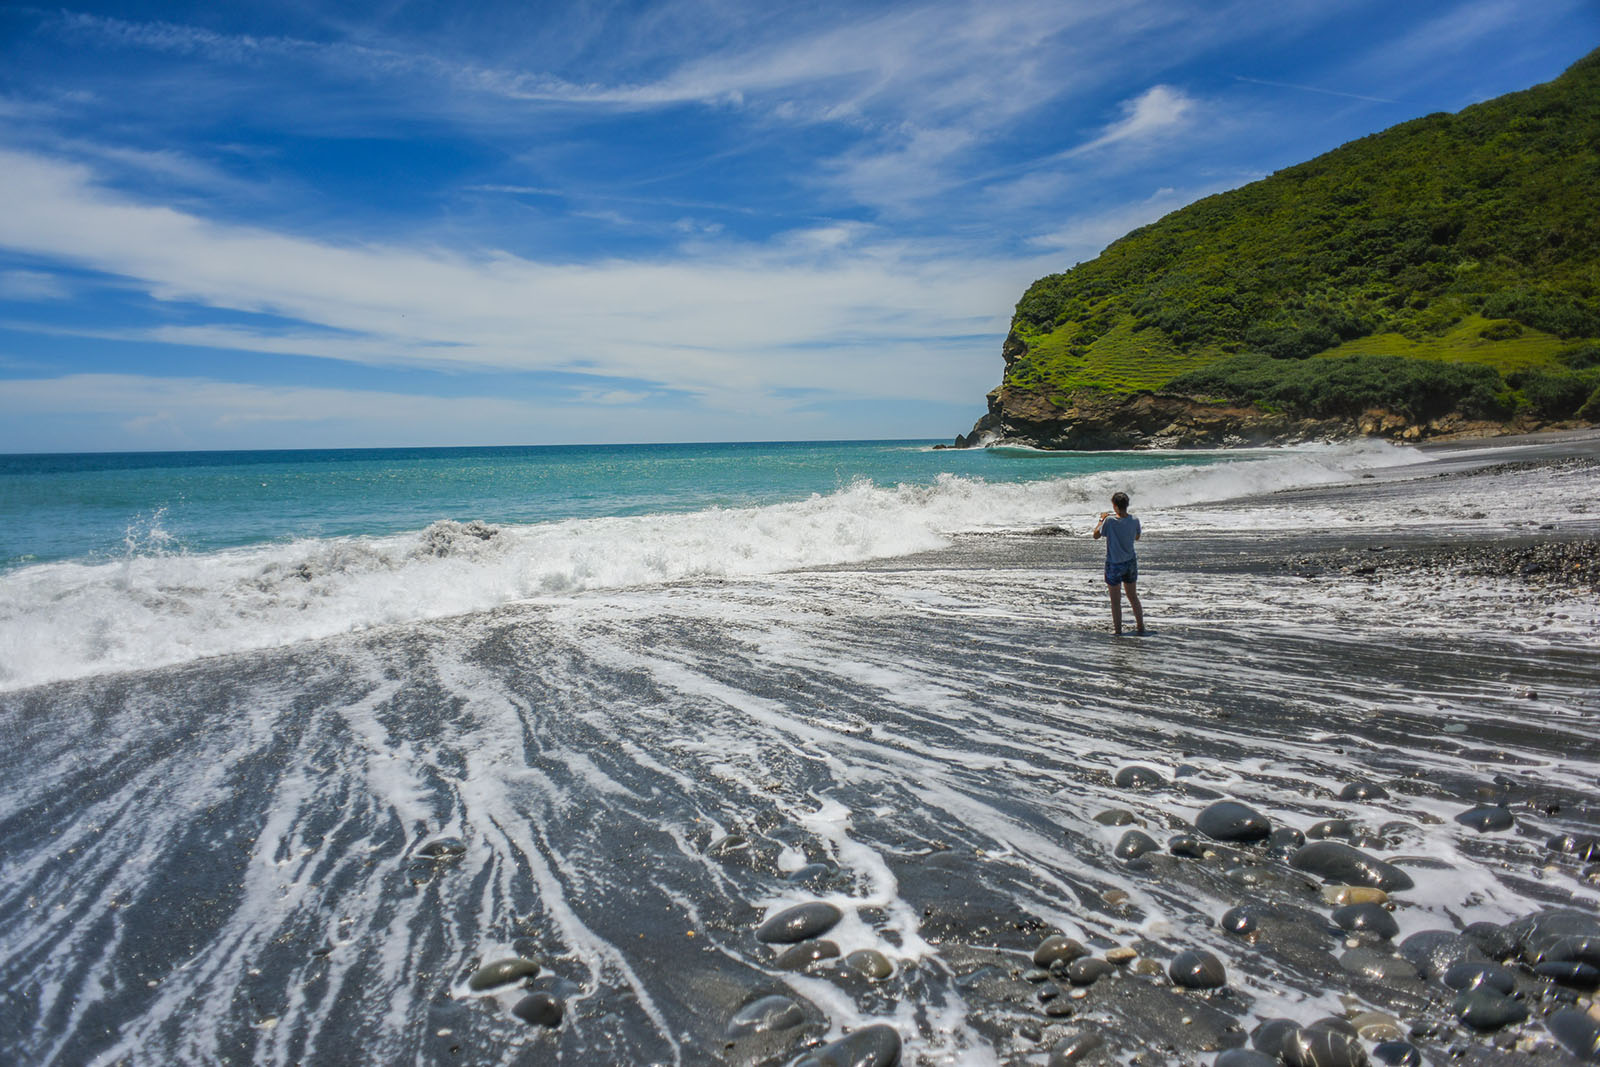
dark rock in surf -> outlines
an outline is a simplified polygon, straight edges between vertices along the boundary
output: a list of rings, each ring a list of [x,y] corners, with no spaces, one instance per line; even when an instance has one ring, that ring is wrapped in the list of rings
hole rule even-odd
[[[1306,842],[1306,835],[1296,828],[1288,827],[1278,827],[1271,832],[1266,841],[1267,847],[1271,850],[1288,852],[1303,846]]]
[[[1276,1056],[1268,1056],[1252,1049],[1237,1048],[1222,1052],[1213,1063],[1213,1067],[1278,1067],[1283,1062]]]
[[[1479,921],[1469,925],[1462,931],[1462,935],[1475,944],[1488,958],[1496,960],[1507,960],[1519,952],[1518,939],[1503,926],[1488,921]]]
[[[726,1028],[727,1036],[736,1038],[751,1034],[764,1033],[793,1028],[804,1023],[805,1015],[798,1002],[787,996],[773,993],[753,1001],[737,1011],[731,1018]]]
[[[1230,909],[1222,915],[1219,921],[1219,927],[1225,932],[1236,936],[1249,937],[1255,933],[1260,925],[1255,914],[1247,907],[1242,906]]]
[[[1504,931],[1515,940],[1520,954],[1528,963],[1542,962],[1547,952],[1568,937],[1600,939],[1600,919],[1590,914],[1569,909],[1553,908],[1540,911],[1506,924]]]
[[[1546,1020],[1546,1026],[1553,1037],[1572,1055],[1583,1062],[1600,1063],[1600,1022],[1585,1012],[1574,1008],[1566,1008],[1552,1013]]]
[[[1265,1054],[1282,1060],[1288,1042],[1300,1029],[1299,1025],[1292,1020],[1281,1018],[1264,1020],[1250,1033],[1251,1046]]]
[[[1368,948],[1356,948],[1345,953],[1339,960],[1340,966],[1346,971],[1375,981],[1394,982],[1415,982],[1419,977],[1419,968],[1407,958]]]
[[[1115,785],[1121,788],[1146,788],[1166,784],[1162,774],[1153,768],[1141,765],[1130,765],[1119,770],[1114,777]]]
[[[772,963],[775,968],[786,971],[800,971],[818,962],[839,957],[841,948],[835,943],[828,940],[808,940],[791,946],[779,955]]]
[[[1399,933],[1398,923],[1386,909],[1375,903],[1359,903],[1344,906],[1335,910],[1331,917],[1336,926],[1348,932],[1369,934],[1387,941]]]
[[[1444,971],[1441,980],[1446,987],[1461,992],[1482,988],[1504,995],[1511,995],[1516,989],[1516,980],[1512,972],[1497,964],[1490,962],[1464,962],[1455,964]]]
[[[1132,812],[1125,809],[1108,809],[1093,816],[1094,821],[1103,825],[1114,827],[1132,825],[1138,821]]]
[[[1061,935],[1054,935],[1045,939],[1035,950],[1032,958],[1035,965],[1044,968],[1050,968],[1059,961],[1069,963],[1087,955],[1089,950],[1077,940]]]
[[[897,1031],[892,1027],[881,1023],[867,1026],[811,1052],[796,1061],[793,1067],[892,1067],[901,1061],[901,1040]]]
[[[1496,832],[1511,829],[1515,824],[1509,809],[1496,805],[1479,805],[1455,816],[1455,821],[1480,833]]]
[[[1600,987],[1600,969],[1586,963],[1572,960],[1570,961],[1548,961],[1537,964],[1532,968],[1535,974],[1568,988],[1584,992],[1592,992]]]
[[[1311,1028],[1298,1029],[1285,1040],[1283,1059],[1294,1067],[1366,1067],[1370,1062],[1356,1035],[1314,1024]]]
[[[765,943],[793,943],[816,937],[833,928],[842,919],[842,913],[834,905],[820,901],[812,901],[789,908],[774,915],[763,923],[756,932],[757,939]]]
[[[1422,1067],[1424,1062],[1420,1052],[1414,1045],[1402,1040],[1389,1040],[1376,1043],[1372,1050],[1372,1055],[1377,1061],[1390,1067]]]
[[[1414,963],[1425,979],[1443,975],[1460,963],[1487,962],[1478,948],[1472,941],[1451,931],[1428,930],[1415,933],[1405,938],[1398,947],[1399,954]]]
[[[1547,841],[1546,846],[1549,850],[1574,857],[1583,862],[1600,859],[1600,839],[1592,836],[1578,836],[1570,834],[1563,834],[1552,837]]]
[[[1566,935],[1547,942],[1526,957],[1535,964],[1547,962],[1578,962],[1595,967],[1600,967],[1600,936]]]
[[[1169,976],[1176,985],[1191,989],[1215,989],[1226,984],[1225,966],[1214,955],[1204,950],[1190,949],[1179,953],[1169,965]]]
[[[1345,819],[1329,819],[1317,822],[1307,829],[1306,838],[1320,840],[1332,838],[1349,838],[1358,830],[1352,821]]]
[[[1081,1063],[1103,1047],[1105,1042],[1101,1035],[1093,1031],[1083,1031],[1064,1036],[1053,1045],[1047,1063],[1049,1067],[1063,1067],[1067,1065]]]
[[[420,858],[437,863],[454,862],[464,856],[467,850],[467,845],[462,839],[454,837],[440,837],[426,842],[417,848],[416,855]]]
[[[1339,799],[1346,802],[1382,799],[1387,799],[1391,796],[1386,789],[1379,784],[1364,782],[1353,782],[1344,786],[1339,794]]]
[[[1528,1017],[1528,1010],[1523,1003],[1511,997],[1487,989],[1479,988],[1462,993],[1452,1002],[1451,1010],[1463,1024],[1473,1029],[1482,1031],[1497,1030],[1509,1025],[1522,1022]]]
[[[512,1009],[513,1015],[531,1025],[537,1025],[553,1029],[559,1027],[564,1013],[564,1008],[561,1002],[549,993],[540,991],[530,994],[520,999]]]
[[[1086,986],[1113,972],[1114,966],[1102,958],[1086,957],[1072,961],[1067,967],[1066,976],[1070,983],[1076,986]]]
[[[893,965],[882,953],[872,949],[858,949],[845,956],[843,963],[853,971],[873,981],[879,981],[889,978],[893,973]]]
[[[1264,840],[1270,835],[1272,828],[1270,821],[1258,811],[1238,802],[1224,800],[1211,804],[1200,812],[1195,821],[1198,831],[1215,840],[1242,843]]]
[[[1140,830],[1129,830],[1124,834],[1115,847],[1114,854],[1117,858],[1126,860],[1135,859],[1149,852],[1159,851],[1160,845],[1151,837]]]
[[[475,991],[482,991],[536,976],[541,968],[536,961],[518,957],[499,960],[481,967],[473,973],[468,982],[469,988]]]
[[[1175,856],[1200,859],[1205,857],[1205,847],[1197,837],[1187,834],[1181,834],[1168,839],[1168,851]]]
[[[1296,850],[1289,858],[1290,866],[1320,877],[1331,883],[1371,886],[1389,892],[1413,888],[1414,883],[1410,876],[1398,868],[1346,844],[1330,841],[1316,841]]]

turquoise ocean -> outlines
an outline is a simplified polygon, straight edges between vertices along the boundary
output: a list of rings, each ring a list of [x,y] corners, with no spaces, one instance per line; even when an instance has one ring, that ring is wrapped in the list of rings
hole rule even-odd
[[[1134,492],[1135,509],[1185,504],[1343,477],[1350,449],[1054,453],[1019,448],[937,449],[928,441],[837,442],[146,453],[0,456],[0,688],[166,664],[493,608],[516,600],[707,578],[733,578],[900,555],[941,546],[964,531],[1086,524],[1114,488]]]

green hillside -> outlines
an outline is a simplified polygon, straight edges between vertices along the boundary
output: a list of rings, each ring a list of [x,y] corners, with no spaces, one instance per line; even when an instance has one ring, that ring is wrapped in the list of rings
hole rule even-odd
[[[1242,400],[1299,414],[1342,414],[1383,403],[1419,418],[1448,409],[1495,419],[1526,411],[1545,419],[1600,418],[1600,92],[1599,50],[1550,83],[1467,108],[1410,121],[1228,193],[1208,197],[1121,238],[1093,260],[1034,282],[1015,308],[1005,385],[1058,402],[1089,390],[1113,394],[1149,390]]]

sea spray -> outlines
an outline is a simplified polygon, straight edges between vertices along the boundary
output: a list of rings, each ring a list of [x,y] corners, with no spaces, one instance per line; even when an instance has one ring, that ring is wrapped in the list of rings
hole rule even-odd
[[[385,535],[307,538],[207,552],[174,552],[159,509],[129,536],[129,553],[115,562],[69,561],[24,566],[0,576],[0,687],[9,689],[107,672],[186,662],[199,657],[272,647],[371,627],[453,616],[525,599],[704,578],[733,578],[901,555],[940,547],[961,531],[1025,529],[1050,523],[1082,528],[1115,488],[1131,492],[1136,510],[1160,523],[1183,522],[1171,509],[1271,490],[1349,480],[1352,470],[1414,460],[1414,454],[1385,445],[1355,444],[1243,454],[1250,461],[1168,466],[1001,483],[942,472],[928,484],[881,485],[864,478],[802,500],[760,506],[524,523],[438,520],[411,532]]]

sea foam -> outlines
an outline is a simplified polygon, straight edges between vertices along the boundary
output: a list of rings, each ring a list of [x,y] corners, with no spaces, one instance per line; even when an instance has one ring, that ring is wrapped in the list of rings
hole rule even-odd
[[[1025,483],[995,483],[945,474],[930,485],[883,486],[861,479],[835,492],[771,506],[522,524],[438,521],[418,531],[379,537],[310,538],[204,553],[173,552],[168,539],[144,530],[118,561],[41,563],[0,576],[0,690],[174,663],[212,655],[274,647],[368,628],[452,616],[526,599],[705,578],[737,578],[807,567],[864,561],[938,548],[960,531],[1028,528],[1052,523],[1085,533],[1112,490],[1126,489],[1148,522],[1164,510],[1290,487],[1342,482],[1361,469],[1416,461],[1415,453],[1382,445],[1351,444],[1243,454],[1241,461],[1093,474]]]

